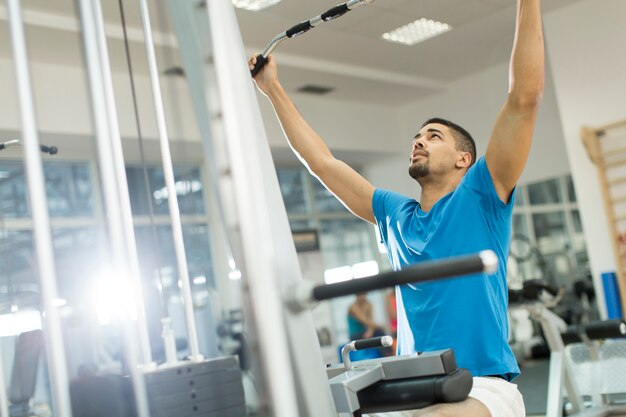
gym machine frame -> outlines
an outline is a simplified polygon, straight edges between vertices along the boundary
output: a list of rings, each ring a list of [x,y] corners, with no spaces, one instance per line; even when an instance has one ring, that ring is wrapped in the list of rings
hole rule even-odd
[[[550,354],[549,382],[548,387],[546,417],[563,417],[564,413],[563,393],[565,392],[572,408],[573,414],[568,414],[572,417],[606,417],[626,413],[626,406],[617,406],[603,403],[602,399],[597,397],[592,399],[594,403],[591,408],[586,408],[583,398],[574,378],[573,370],[565,355],[565,344],[571,341],[581,341],[590,346],[590,352],[592,360],[598,360],[597,348],[591,341],[607,338],[626,338],[626,324],[622,319],[596,322],[580,327],[568,327],[565,321],[549,309],[558,304],[563,293],[551,286],[532,281],[527,281],[523,290],[510,292],[510,308],[521,308],[527,311],[532,319],[539,323],[549,348]]]

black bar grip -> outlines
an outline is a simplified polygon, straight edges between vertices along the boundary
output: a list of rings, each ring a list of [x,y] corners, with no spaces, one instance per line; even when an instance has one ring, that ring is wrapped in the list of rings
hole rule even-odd
[[[539,300],[541,294],[544,290],[555,298],[559,293],[559,289],[547,284],[541,280],[537,279],[524,281],[522,290],[523,296],[526,300]]]
[[[425,282],[467,274],[480,273],[485,270],[485,265],[481,256],[476,254],[456,257],[444,260],[432,261],[427,261],[407,267],[399,271],[389,271],[370,277],[313,287],[312,294],[313,300],[320,301],[363,292],[367,292],[409,283]]]
[[[360,350],[374,348],[378,348],[385,347],[382,342],[382,341],[385,336],[380,337],[375,337],[366,339],[362,339],[354,341],[354,350]]]
[[[297,36],[306,32],[312,28],[313,26],[309,23],[311,22],[307,20],[307,21],[302,22],[292,27],[285,32],[287,37],[290,38]]]
[[[4,143],[0,143],[0,150],[2,150],[6,148],[6,145]]]
[[[58,148],[54,146],[50,146],[50,147],[44,145],[40,145],[40,150],[45,153],[52,155],[56,154],[58,152]]]
[[[626,337],[626,323],[621,319],[614,319],[610,320],[591,322],[584,326],[585,333],[589,339],[593,340],[611,338],[622,338]]]
[[[565,332],[561,333],[562,340],[565,345],[573,343],[580,343],[583,341],[581,337],[582,329],[580,325],[571,325],[567,327]]]
[[[326,22],[337,18],[341,16],[350,11],[346,3],[335,6],[321,15],[322,20]]]
[[[268,61],[268,59],[262,55],[260,53],[256,58],[256,62],[251,72],[252,77],[255,77],[259,71],[263,68]]]

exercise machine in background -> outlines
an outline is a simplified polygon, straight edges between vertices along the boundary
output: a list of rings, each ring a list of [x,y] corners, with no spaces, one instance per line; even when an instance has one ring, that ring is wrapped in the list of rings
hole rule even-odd
[[[547,417],[560,417],[574,413],[578,417],[601,417],[621,415],[626,412],[626,334],[626,324],[622,319],[590,322],[585,324],[568,326],[565,321],[550,309],[559,304],[563,291],[537,280],[525,282],[522,289],[509,292],[511,309],[524,309],[540,326],[550,351],[550,363],[547,408],[546,413]]]

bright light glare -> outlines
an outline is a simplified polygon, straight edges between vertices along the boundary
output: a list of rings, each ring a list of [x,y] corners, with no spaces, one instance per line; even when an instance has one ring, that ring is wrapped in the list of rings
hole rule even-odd
[[[342,266],[342,267],[327,269],[324,273],[325,283],[329,284],[351,280],[353,277],[352,272],[352,268],[349,266]]]
[[[232,2],[235,7],[244,9],[252,11],[258,11],[271,6],[278,3],[283,0],[232,0]]]
[[[206,283],[206,277],[204,276],[198,276],[193,278],[193,283],[196,285],[202,285]]]
[[[233,270],[229,272],[229,279],[232,280],[240,280],[242,276],[240,270]]]
[[[52,300],[52,305],[58,307],[62,307],[66,305],[67,305],[67,300],[61,298],[57,298]]]
[[[360,278],[371,276],[378,274],[379,270],[377,261],[368,261],[359,263],[352,265],[352,274],[355,279]]]
[[[98,320],[101,325],[105,325],[117,321],[130,319],[137,320],[136,306],[134,302],[136,298],[131,286],[127,280],[120,278],[114,278],[110,276],[107,278],[102,278],[98,279],[93,296],[93,304],[97,314]]]
[[[394,30],[382,34],[383,39],[392,42],[404,44],[410,46],[426,40],[449,31],[453,28],[450,25],[430,19],[422,18]]]
[[[202,183],[196,179],[191,181],[175,181],[175,188],[177,196],[182,196],[202,190]],[[164,200],[168,198],[168,192],[167,187],[162,187],[162,188],[153,192],[153,196],[157,201]]]
[[[38,311],[27,310],[10,314],[0,315],[0,337],[15,336],[28,331],[42,329],[42,325],[41,316]]]

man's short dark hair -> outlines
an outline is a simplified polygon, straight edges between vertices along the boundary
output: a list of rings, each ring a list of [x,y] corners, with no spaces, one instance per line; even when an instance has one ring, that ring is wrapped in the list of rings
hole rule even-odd
[[[444,125],[452,130],[456,145],[457,150],[471,153],[472,160],[470,164],[470,168],[475,163],[476,159],[476,145],[474,140],[470,133],[460,126],[446,119],[436,117],[429,119],[423,123],[420,129],[429,124],[435,123]]]

